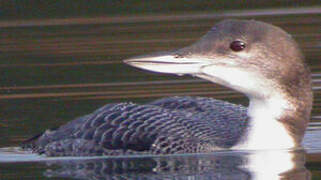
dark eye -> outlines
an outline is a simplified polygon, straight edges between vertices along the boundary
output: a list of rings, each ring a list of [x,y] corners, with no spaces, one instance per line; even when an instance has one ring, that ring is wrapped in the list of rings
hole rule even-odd
[[[235,41],[234,41],[230,44],[230,48],[234,51],[236,52],[241,51],[246,47],[245,43],[241,41],[237,40]]]

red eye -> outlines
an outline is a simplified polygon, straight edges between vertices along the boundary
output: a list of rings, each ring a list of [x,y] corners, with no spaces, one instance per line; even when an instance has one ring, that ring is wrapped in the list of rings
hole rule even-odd
[[[238,41],[234,41],[230,44],[230,48],[234,51],[237,52],[243,50],[246,46],[244,42],[237,40]]]

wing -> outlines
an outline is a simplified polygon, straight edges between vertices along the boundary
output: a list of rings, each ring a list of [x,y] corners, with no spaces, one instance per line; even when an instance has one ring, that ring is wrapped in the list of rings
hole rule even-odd
[[[240,106],[209,98],[193,97],[172,97],[158,100],[145,105],[139,105],[130,103],[110,104],[106,105],[90,114],[79,118],[68,123],[55,130],[48,130],[41,135],[31,139],[33,150],[39,153],[44,153],[50,156],[69,156],[110,155],[133,154],[139,154],[143,153],[154,154],[186,153],[201,152],[209,152],[216,149],[228,148],[237,143],[244,132],[247,124],[246,108]]]
[[[185,121],[183,117],[171,113],[166,109],[151,105],[140,105],[128,103],[122,103],[120,104],[109,104],[97,110],[91,114],[74,120],[54,131],[46,131],[35,143],[35,151],[46,154],[50,156],[62,156],[71,155],[75,156],[84,155],[102,155],[100,154],[112,155],[140,153],[169,153],[192,150],[193,148],[188,149],[186,146],[194,146],[190,144],[197,144],[197,141],[192,138],[187,128],[181,125]]]
[[[189,129],[200,139],[210,142],[211,146],[216,147],[225,148],[229,148],[238,142],[242,136],[246,131],[248,124],[247,108],[243,106],[216,99],[204,97],[176,96],[177,97],[172,97],[160,99],[150,103],[149,104],[161,107],[169,110],[172,112],[180,112],[181,116],[185,116],[187,118],[192,120],[187,123],[194,128]]]

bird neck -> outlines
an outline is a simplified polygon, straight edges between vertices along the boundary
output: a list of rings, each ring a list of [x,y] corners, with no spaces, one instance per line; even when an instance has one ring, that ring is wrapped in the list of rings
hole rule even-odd
[[[249,109],[248,107],[249,125],[248,130],[246,136],[241,140],[240,145],[236,148],[241,149],[290,149],[299,146],[301,140],[304,134],[306,127],[307,121],[306,119],[308,116],[302,114],[302,111],[308,111],[310,110],[304,110],[305,107],[300,106],[299,102],[292,98],[276,93],[276,94],[267,98],[258,98],[254,97],[250,98]]]

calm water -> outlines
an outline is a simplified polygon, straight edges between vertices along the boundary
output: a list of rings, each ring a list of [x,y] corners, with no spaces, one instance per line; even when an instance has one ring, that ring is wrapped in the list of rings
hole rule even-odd
[[[230,12],[222,14],[195,14],[170,16],[166,15],[152,16],[81,18],[48,20],[12,21],[0,21],[0,73],[0,147],[14,147],[27,138],[46,129],[58,126],[76,117],[84,115],[107,103],[130,101],[141,103],[165,96],[186,95],[208,96],[246,105],[247,99],[237,92],[191,77],[179,77],[145,72],[124,65],[121,60],[131,56],[179,48],[191,43],[196,40],[218,21],[227,18],[239,18],[260,20],[280,26],[292,35],[297,40],[304,52],[313,74],[314,104],[310,126],[304,141],[306,152],[221,152],[210,154],[188,155],[157,157],[128,157],[92,159],[78,158],[47,158],[19,151],[13,148],[0,150],[0,179],[36,179],[53,177],[60,178],[123,179],[240,179],[260,178],[272,179],[281,173],[284,178],[295,179],[321,179],[321,173],[321,51],[321,28],[320,8],[306,8],[306,9]]]

